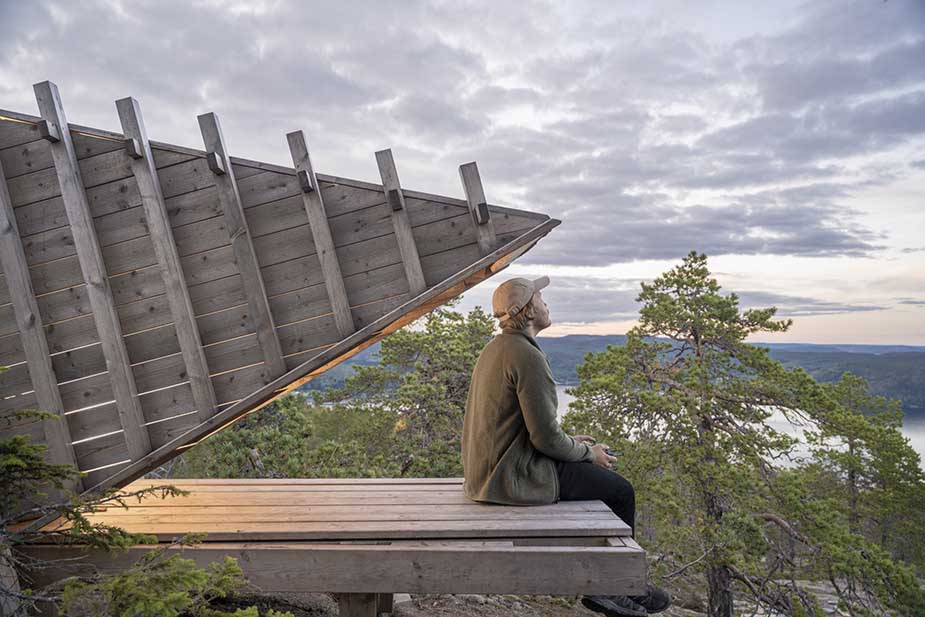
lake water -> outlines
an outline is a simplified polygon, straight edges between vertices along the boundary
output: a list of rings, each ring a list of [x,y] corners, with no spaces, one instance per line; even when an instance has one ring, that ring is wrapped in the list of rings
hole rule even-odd
[[[906,420],[902,429],[902,432],[910,441],[911,446],[918,452],[923,462],[922,466],[925,470],[925,421],[910,421]],[[561,421],[562,416],[567,412],[569,403],[573,401],[574,397],[566,393],[566,386],[557,386],[558,404],[559,402],[558,415]],[[770,420],[771,424],[777,429],[783,432],[794,435],[798,434],[798,429],[794,427],[781,416],[773,416]]]

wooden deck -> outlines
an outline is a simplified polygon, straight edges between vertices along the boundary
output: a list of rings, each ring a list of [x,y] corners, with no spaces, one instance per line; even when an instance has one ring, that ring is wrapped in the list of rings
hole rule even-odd
[[[91,518],[135,532],[153,534],[163,543],[189,532],[207,532],[206,541],[184,553],[203,565],[227,555],[236,557],[251,582],[264,591],[314,591],[352,594],[429,593],[503,593],[565,595],[597,593],[636,593],[643,589],[645,578],[645,553],[631,538],[628,526],[599,501],[567,502],[527,508],[474,503],[463,496],[460,479],[330,479],[240,480],[174,480],[169,483],[190,492],[189,496],[146,500],[127,509],[111,508],[93,514]],[[38,572],[41,578],[75,572],[91,566],[108,571],[125,567],[152,547],[140,546],[119,557],[69,546],[37,545],[29,549],[32,556],[57,559],[82,555],[82,560],[69,562],[68,572]],[[154,484],[146,480],[129,484],[128,491]]]

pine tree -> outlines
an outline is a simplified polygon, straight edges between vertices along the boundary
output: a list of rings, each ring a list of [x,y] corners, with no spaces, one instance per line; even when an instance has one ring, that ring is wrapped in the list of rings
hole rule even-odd
[[[809,427],[830,424],[845,415],[836,398],[801,369],[788,370],[769,357],[768,350],[745,342],[750,335],[787,331],[790,320],[774,320],[776,308],[740,310],[736,294],[724,295],[709,272],[705,256],[692,252],[677,266],[642,287],[640,317],[623,346],[588,356],[578,371],[582,384],[572,392],[578,397],[566,419],[566,430],[595,435],[618,450],[620,471],[634,482],[641,507],[638,536],[660,557],[652,572],[665,578],[701,576],[706,579],[708,610],[711,617],[731,617],[735,590],[742,590],[756,602],[786,614],[822,614],[817,600],[796,581],[801,576],[815,576],[852,584],[868,585],[868,603],[843,593],[844,604],[857,615],[875,605],[884,609],[919,606],[923,595],[909,568],[895,563],[877,547],[854,533],[827,500],[814,496],[805,478],[785,471],[784,461],[795,464],[796,438],[775,428],[778,418]],[[876,589],[872,582],[874,568],[888,581]],[[854,562],[857,554],[869,555],[875,567]]]

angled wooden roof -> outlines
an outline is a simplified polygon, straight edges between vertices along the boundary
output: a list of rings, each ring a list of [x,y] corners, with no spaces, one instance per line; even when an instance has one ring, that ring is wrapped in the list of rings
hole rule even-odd
[[[288,392],[505,267],[559,223],[546,216],[487,204],[474,162],[459,168],[466,200],[402,189],[390,150],[377,153],[382,185],[315,173],[301,132],[287,135],[293,168],[231,157],[214,113],[198,117],[206,149],[201,150],[148,141],[138,103],[130,98],[116,102],[124,135],[68,124],[55,85],[45,81],[35,87],[41,117],[0,110],[0,364],[11,368],[0,375],[0,416],[27,407],[58,413],[57,419],[8,426],[2,434],[27,433],[48,443],[50,460],[73,463],[86,473],[78,490],[124,485],[237,419]]]

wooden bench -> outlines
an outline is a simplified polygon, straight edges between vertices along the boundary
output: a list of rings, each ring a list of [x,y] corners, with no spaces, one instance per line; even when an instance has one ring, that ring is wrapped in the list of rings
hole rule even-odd
[[[460,479],[319,479],[237,480],[172,480],[168,482],[191,493],[186,497],[147,499],[126,509],[112,508],[93,514],[90,518],[135,532],[154,534],[163,543],[189,532],[207,532],[205,541],[183,553],[203,565],[229,555],[235,557],[252,584],[266,592],[309,591],[337,593],[341,614],[370,616],[391,611],[392,593],[500,593],[530,595],[630,594],[642,592],[645,579],[645,552],[632,540],[628,526],[599,501],[565,502],[544,506],[514,507],[474,503],[463,496]],[[36,573],[38,583],[92,566],[108,572],[126,567],[152,546],[138,546],[119,556],[77,547],[38,545],[29,548],[31,556],[49,559],[83,556],[54,570]],[[155,484],[145,479],[127,486],[130,491]]]

